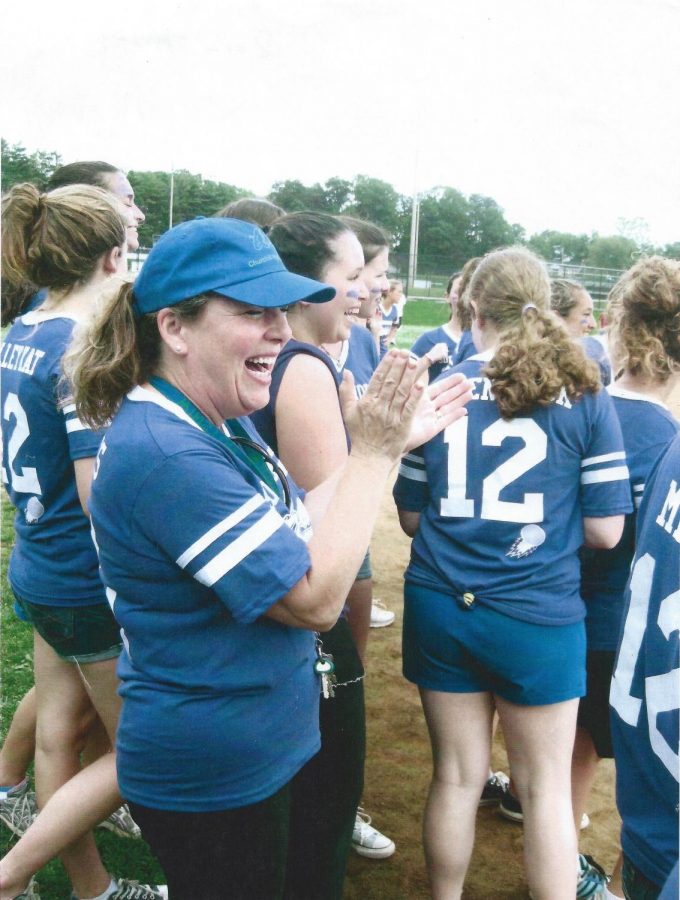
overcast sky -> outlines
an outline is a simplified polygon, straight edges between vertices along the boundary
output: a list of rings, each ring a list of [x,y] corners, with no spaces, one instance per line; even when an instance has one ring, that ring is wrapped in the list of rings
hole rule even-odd
[[[3,87],[2,134],[8,142],[59,153],[65,162],[99,157],[127,169],[183,169],[265,194],[275,181],[296,178],[306,183],[361,174],[382,178],[406,194],[440,185],[493,197],[529,233],[547,228],[576,232],[616,233],[619,218],[647,220],[647,237],[656,242],[680,241],[680,0],[272,0],[125,0],[105,6],[95,0],[60,0],[46,5],[22,0],[6,8],[0,41],[0,76]]]

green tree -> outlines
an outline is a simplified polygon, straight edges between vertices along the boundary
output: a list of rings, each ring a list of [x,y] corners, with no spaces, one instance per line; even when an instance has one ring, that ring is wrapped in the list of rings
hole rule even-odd
[[[680,260],[680,241],[676,242],[667,244],[660,250],[660,254],[666,257],[673,259]]]
[[[548,262],[572,263],[577,265],[585,264],[590,244],[590,239],[588,235],[566,233],[553,230],[545,230],[539,233],[532,235],[528,242],[528,247]]]
[[[21,144],[11,145],[3,139],[0,141],[1,149],[2,183],[2,191],[6,191],[15,184],[25,182],[31,182],[41,189],[45,187],[47,180],[55,169],[61,165],[61,157],[55,152],[48,152],[38,151],[30,155]]]
[[[468,243],[466,233],[468,225],[469,205],[467,199],[461,192],[449,187],[438,187],[429,191],[420,199],[419,248],[419,267],[420,271],[431,270],[453,271],[461,267],[468,257]]]
[[[337,177],[332,177],[325,182],[324,189],[325,198],[328,210],[334,214],[340,214],[346,212],[353,199],[353,184],[351,181]]]
[[[371,221],[385,229],[393,238],[399,235],[402,196],[388,183],[376,178],[372,178],[364,175],[359,175],[355,178],[353,187],[354,199],[348,211],[353,215]]]
[[[586,265],[598,267],[620,269],[628,269],[639,255],[639,248],[635,241],[631,238],[619,235],[613,236],[599,236],[595,234],[591,241],[586,261]]]
[[[283,208],[287,212],[292,212],[304,210],[312,210],[320,212],[329,212],[328,204],[325,189],[318,183],[308,187],[298,180],[286,180],[274,184],[268,196],[269,200]]]
[[[468,201],[468,223],[466,231],[466,235],[468,242],[468,258],[481,255],[499,247],[510,245],[520,242],[524,239],[524,231],[521,226],[508,223],[500,206],[491,198],[477,194],[471,194]]]
[[[232,185],[203,179],[200,175],[195,175],[184,170],[174,172],[173,225],[200,215],[211,216],[232,200],[245,195],[245,191]],[[140,228],[140,243],[144,246],[152,246],[157,237],[166,231],[169,225],[170,199],[170,174],[165,172],[151,172],[129,171],[128,176],[135,193],[136,199],[147,218]]]

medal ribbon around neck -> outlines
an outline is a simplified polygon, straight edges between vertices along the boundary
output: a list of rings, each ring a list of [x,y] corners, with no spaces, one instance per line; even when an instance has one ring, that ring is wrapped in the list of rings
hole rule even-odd
[[[238,419],[227,419],[224,424],[233,437],[227,434],[206,417],[184,393],[167,381],[157,376],[151,376],[148,382],[165,397],[180,407],[200,429],[220,442],[227,450],[230,455],[238,459],[249,468],[283,500],[290,510],[290,493],[283,471],[271,452],[252,440]],[[270,464],[279,477],[278,481],[271,470]]]

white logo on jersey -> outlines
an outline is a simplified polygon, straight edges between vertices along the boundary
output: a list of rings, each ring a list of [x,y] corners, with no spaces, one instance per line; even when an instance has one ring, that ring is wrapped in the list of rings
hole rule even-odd
[[[44,507],[40,500],[37,497],[33,496],[28,499],[25,511],[25,519],[28,525],[35,524],[41,518],[45,511]]]
[[[544,530],[539,526],[535,524],[530,524],[525,526],[521,529],[520,536],[513,543],[506,555],[512,558],[523,558],[531,554],[545,541],[546,535]]]

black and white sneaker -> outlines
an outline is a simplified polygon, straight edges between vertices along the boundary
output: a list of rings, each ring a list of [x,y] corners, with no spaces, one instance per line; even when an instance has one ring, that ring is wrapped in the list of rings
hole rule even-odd
[[[489,776],[486,782],[479,801],[479,807],[485,807],[497,805],[501,802],[507,793],[509,788],[509,779],[507,775],[501,771],[499,771]]]

